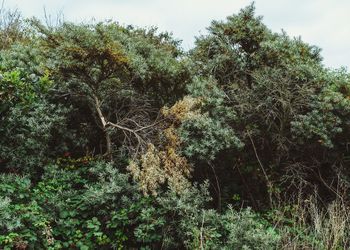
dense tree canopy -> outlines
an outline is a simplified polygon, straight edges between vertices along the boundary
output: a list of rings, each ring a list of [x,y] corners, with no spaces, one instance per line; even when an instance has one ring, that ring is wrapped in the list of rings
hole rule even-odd
[[[111,22],[77,24],[63,21],[55,25],[46,25],[36,19],[24,20],[18,12],[0,11],[0,249],[348,249],[350,245],[349,183],[350,93],[350,74],[344,69],[330,70],[322,64],[321,50],[283,32],[275,33],[266,27],[252,4],[223,21],[212,21],[206,35],[197,37],[194,48],[185,53],[171,34],[158,32],[156,28],[144,29]]]

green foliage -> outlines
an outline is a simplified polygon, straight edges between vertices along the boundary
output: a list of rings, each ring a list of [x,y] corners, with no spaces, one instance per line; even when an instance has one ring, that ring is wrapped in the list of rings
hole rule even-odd
[[[196,46],[191,52],[191,56],[194,60],[195,69],[201,74],[212,76],[221,84],[225,85],[238,84],[241,86],[252,85],[253,81],[251,74],[256,70],[264,69],[266,67],[281,67],[285,68],[296,67],[318,63],[321,61],[318,48],[307,44],[298,39],[290,39],[285,33],[279,34],[272,33],[262,22],[262,16],[255,17],[255,5],[252,4],[243,9],[236,15],[228,16],[226,22],[213,21],[209,29],[209,34],[205,36],[200,36],[196,41]]]
[[[193,119],[186,120],[182,125],[180,133],[183,143],[188,146],[184,149],[184,154],[189,157],[196,156],[202,159],[214,160],[217,153],[234,145],[237,147],[241,147],[241,143],[232,130],[221,123],[221,122],[207,116],[203,114],[203,116]]]
[[[1,199],[0,218],[1,223],[0,236],[0,245],[9,248],[20,248],[20,246],[28,247],[39,246],[47,246],[50,235],[44,235],[44,232],[49,232],[49,218],[43,211],[36,201],[31,199],[30,192],[31,183],[29,179],[25,177],[20,177],[8,174],[1,176],[0,190],[3,196]]]
[[[4,196],[1,203],[1,221],[6,222],[2,226],[1,233],[3,240],[0,245],[8,247],[10,243],[8,239],[11,235],[16,234],[13,244],[24,242],[31,248],[44,249],[49,246],[55,249],[67,248],[75,246],[84,249],[89,249],[110,244],[121,245],[125,239],[121,226],[116,227],[115,217],[109,213],[124,207],[123,212],[134,203],[130,199],[133,193],[138,193],[128,182],[128,176],[119,173],[109,165],[101,163],[87,163],[78,164],[74,170],[64,170],[59,165],[46,167],[42,180],[33,186],[29,180],[9,175],[2,175],[1,191]],[[117,238],[110,239],[114,234]],[[110,229],[106,231],[107,224]]]
[[[203,115],[184,121],[181,127],[185,155],[192,157],[193,164],[201,167],[197,175],[206,175],[209,167],[216,169],[210,179],[216,182],[219,178],[221,188],[229,189],[240,194],[248,195],[251,205],[256,207],[254,192],[258,197],[265,196],[271,202],[273,196],[279,196],[280,191],[296,191],[295,180],[312,185],[319,185],[319,174],[329,176],[329,171],[341,172],[345,180],[350,173],[342,167],[348,156],[347,146],[348,140],[348,94],[349,74],[345,71],[332,71],[323,67],[319,49],[303,42],[298,38],[289,38],[284,32],[280,34],[271,32],[262,22],[262,18],[255,15],[254,4],[242,9],[237,15],[229,16],[225,22],[214,21],[209,28],[209,34],[196,39],[196,46],[190,53],[196,75],[204,77],[217,84],[210,84],[204,80],[195,82],[189,89],[189,96],[203,98]],[[203,160],[211,161],[206,165]],[[237,183],[236,188],[231,182]],[[232,174],[232,165],[235,170]]]
[[[225,229],[229,232],[228,236],[227,245],[226,249],[276,249],[276,245],[279,241],[280,237],[278,233],[275,229],[264,220],[260,218],[249,209],[239,212],[234,211],[233,209],[229,209],[222,220],[224,224]]]
[[[177,226],[184,218],[188,218],[187,212],[195,213],[205,199],[201,192],[194,188],[185,195],[180,197],[170,190],[157,200],[149,197],[143,197],[135,185],[130,184],[128,175],[119,173],[111,164],[100,162],[95,162],[89,157],[82,160],[60,159],[59,165],[47,166],[41,180],[35,184],[26,177],[19,177],[15,175],[5,174],[1,175],[0,189],[2,193],[0,211],[0,246],[13,247],[24,243],[28,248],[43,249],[49,247],[56,249],[75,247],[80,249],[103,248],[122,248],[128,246],[156,246],[167,238],[167,244],[176,244],[181,247],[184,235],[178,235]],[[69,160],[69,168],[65,167]],[[177,216],[169,217],[170,213]]]
[[[221,90],[213,80],[207,80],[195,79],[188,87],[188,91],[191,95],[193,97],[200,101],[200,111],[198,114],[189,117],[182,122],[179,132],[184,147],[183,152],[187,157],[196,157],[203,160],[214,160],[218,152],[230,148],[240,148],[244,145],[237,136],[235,132],[227,123],[236,121],[237,119],[236,112],[231,107],[227,105],[229,101],[224,91]]]
[[[221,82],[226,82],[238,81],[246,78],[247,73],[260,65],[255,59],[256,55],[261,47],[261,43],[268,37],[273,36],[261,21],[261,17],[254,17],[254,5],[251,5],[244,9],[237,15],[228,16],[226,23],[217,21],[213,21],[209,29],[209,35],[199,37],[196,41],[196,46],[191,53],[195,60],[196,68],[202,73],[212,75]]]
[[[13,169],[30,170],[34,172],[39,170],[52,154],[65,150],[63,140],[59,144],[53,145],[57,135],[61,135],[63,139],[68,134],[64,129],[65,117],[63,116],[67,113],[67,109],[41,101],[37,103],[33,103],[30,107],[19,106],[9,109],[6,116],[2,118],[0,132],[0,148],[1,146],[0,157],[1,161],[6,164],[7,168]]]
[[[48,72],[44,70],[42,66],[39,62],[40,58],[36,49],[30,49],[30,46],[17,44],[10,50],[2,51],[0,62],[0,110],[1,114],[0,123],[0,164],[13,171],[23,170],[28,171],[29,169],[34,172],[39,171],[42,164],[48,161],[49,157],[65,150],[64,142],[70,133],[66,127],[66,118],[69,108],[50,102],[48,94],[53,84]],[[55,142],[57,137],[62,137],[59,143]]]
[[[39,99],[47,90],[51,83],[47,75],[40,77],[36,77],[34,74],[29,76],[32,79],[26,79],[27,75],[19,71],[11,71],[2,73],[0,78],[1,108],[1,112],[4,114],[5,111],[11,107],[18,106],[29,106]]]
[[[94,24],[84,24],[78,25],[66,22],[56,27],[46,27],[36,20],[31,21],[40,35],[40,46],[44,48],[42,54],[46,59],[46,65],[50,70],[55,81],[54,96],[62,102],[69,101],[73,104],[74,110],[71,114],[72,120],[72,126],[88,140],[89,146],[96,150],[96,144],[102,144],[106,146],[99,148],[100,152],[112,157],[113,152],[127,149],[132,152],[136,148],[135,144],[139,144],[140,135],[132,132],[136,130],[143,132],[140,128],[149,127],[157,117],[157,111],[166,103],[174,102],[177,98],[183,94],[185,85],[191,77],[187,64],[181,57],[182,53],[178,47],[178,43],[165,33],[159,33],[154,29],[146,30],[120,26],[119,24],[110,22]],[[130,145],[120,143],[126,139]],[[149,130],[145,132],[150,136]],[[147,137],[142,140],[148,141]]]
[[[309,111],[305,114],[299,115],[295,122],[291,123],[293,131],[302,138],[317,140],[320,144],[330,148],[334,147],[334,140],[343,132],[343,137],[347,137],[344,133],[348,132],[347,126],[348,122],[349,106],[349,85],[350,83],[348,74],[342,70],[338,72],[330,72],[324,77],[328,84],[325,84],[318,94],[313,95],[309,104]],[[337,141],[339,143],[344,145],[345,141]]]
[[[200,210],[196,217],[193,217],[187,224],[187,233],[190,237],[190,240],[186,242],[189,249],[276,249],[280,239],[279,232],[272,227],[273,226],[248,208],[237,212],[230,207],[225,213],[219,214],[213,210]]]
[[[156,28],[145,29],[108,22],[89,24],[60,23],[55,26],[44,25],[35,18],[28,22],[21,19],[18,12],[0,12],[0,249],[314,249],[349,249],[348,191],[350,178],[349,168],[350,76],[346,69],[332,70],[323,67],[319,48],[305,43],[299,38],[290,38],[285,32],[274,33],[263,24],[262,17],[255,15],[255,8],[252,4],[223,21],[213,21],[208,29],[208,34],[197,38],[195,46],[189,53],[183,53],[179,42],[168,33],[158,32]],[[316,190],[320,205],[308,198],[311,189]]]

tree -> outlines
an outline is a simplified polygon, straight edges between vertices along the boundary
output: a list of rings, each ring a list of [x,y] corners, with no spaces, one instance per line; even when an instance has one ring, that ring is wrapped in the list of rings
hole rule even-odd
[[[129,144],[129,148],[136,153],[145,146],[152,129],[157,122],[157,108],[183,93],[183,87],[190,77],[187,67],[180,57],[181,53],[177,46],[178,44],[167,34],[156,34],[156,30],[149,30],[135,29],[131,27],[123,27],[115,23],[99,23],[95,25],[77,25],[65,23],[58,27],[51,29],[42,25],[37,21],[32,21],[42,36],[43,45],[46,49],[45,53],[49,59],[50,68],[54,75],[57,88],[61,96],[68,96],[78,102],[81,110],[86,103],[96,124],[105,135],[105,152],[108,157],[112,157],[113,145],[125,146]],[[169,92],[174,93],[170,97]]]
[[[328,173],[334,162],[341,161],[347,141],[347,110],[346,106],[349,80],[346,73],[334,72],[323,67],[319,48],[306,44],[299,38],[289,38],[284,32],[280,34],[271,32],[262,22],[262,17],[255,17],[255,9],[253,4],[241,10],[239,14],[229,16],[225,22],[212,21],[208,34],[197,38],[195,47],[190,54],[196,74],[209,79],[210,85],[205,79],[189,85],[189,95],[203,101],[202,115],[182,122],[181,129],[184,150],[202,170],[198,170],[197,176],[201,176],[215,166],[216,171],[211,178],[217,185],[217,195],[222,195],[221,189],[232,190],[227,192],[238,192],[249,198],[253,205],[257,206],[253,193],[261,197],[261,184],[266,186],[265,193],[271,205],[273,199],[272,194],[278,195],[281,187],[294,187],[302,183],[317,184],[320,180],[318,172]],[[335,137],[342,149],[332,149]],[[238,188],[231,185],[232,179],[236,180]],[[237,143],[227,143],[231,138]],[[225,135],[220,139],[219,130]],[[215,123],[209,123],[211,118]],[[218,110],[225,110],[220,114]],[[233,114],[233,118],[226,114]],[[233,165],[234,171],[230,170]]]

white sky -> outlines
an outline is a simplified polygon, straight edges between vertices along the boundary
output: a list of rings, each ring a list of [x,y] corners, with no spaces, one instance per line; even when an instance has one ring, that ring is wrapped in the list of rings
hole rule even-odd
[[[204,34],[212,19],[223,20],[227,16],[237,12],[242,8],[251,3],[251,0],[5,0],[5,7],[12,8],[18,8],[25,17],[35,16],[40,18],[44,18],[44,6],[47,13],[54,17],[59,12],[63,13],[65,20],[74,21],[90,21],[93,17],[97,21],[101,20],[112,19],[122,24],[131,24],[143,27],[158,26],[160,30],[173,32],[175,38],[183,40],[183,48],[188,49],[193,46],[194,37],[200,34]],[[342,66],[350,67],[350,0],[255,0],[257,14],[264,16],[263,22],[273,31],[278,32],[282,29],[292,36],[301,36],[305,42],[321,47],[325,65],[332,68],[338,68]]]

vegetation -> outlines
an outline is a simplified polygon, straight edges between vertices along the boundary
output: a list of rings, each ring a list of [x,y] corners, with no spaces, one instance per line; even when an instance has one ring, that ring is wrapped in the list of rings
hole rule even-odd
[[[274,33],[265,26],[252,4],[224,21],[213,21],[208,29],[208,34],[198,37],[192,50],[186,53],[169,33],[159,33],[156,28],[146,29],[120,25],[114,22],[76,24],[62,21],[54,25],[46,25],[36,19],[24,20],[17,11],[0,11],[0,249],[278,249],[350,249],[350,197],[347,191],[350,186],[350,154],[349,150],[350,126],[350,74],[344,69],[334,70],[323,67],[320,49],[283,33]]]

